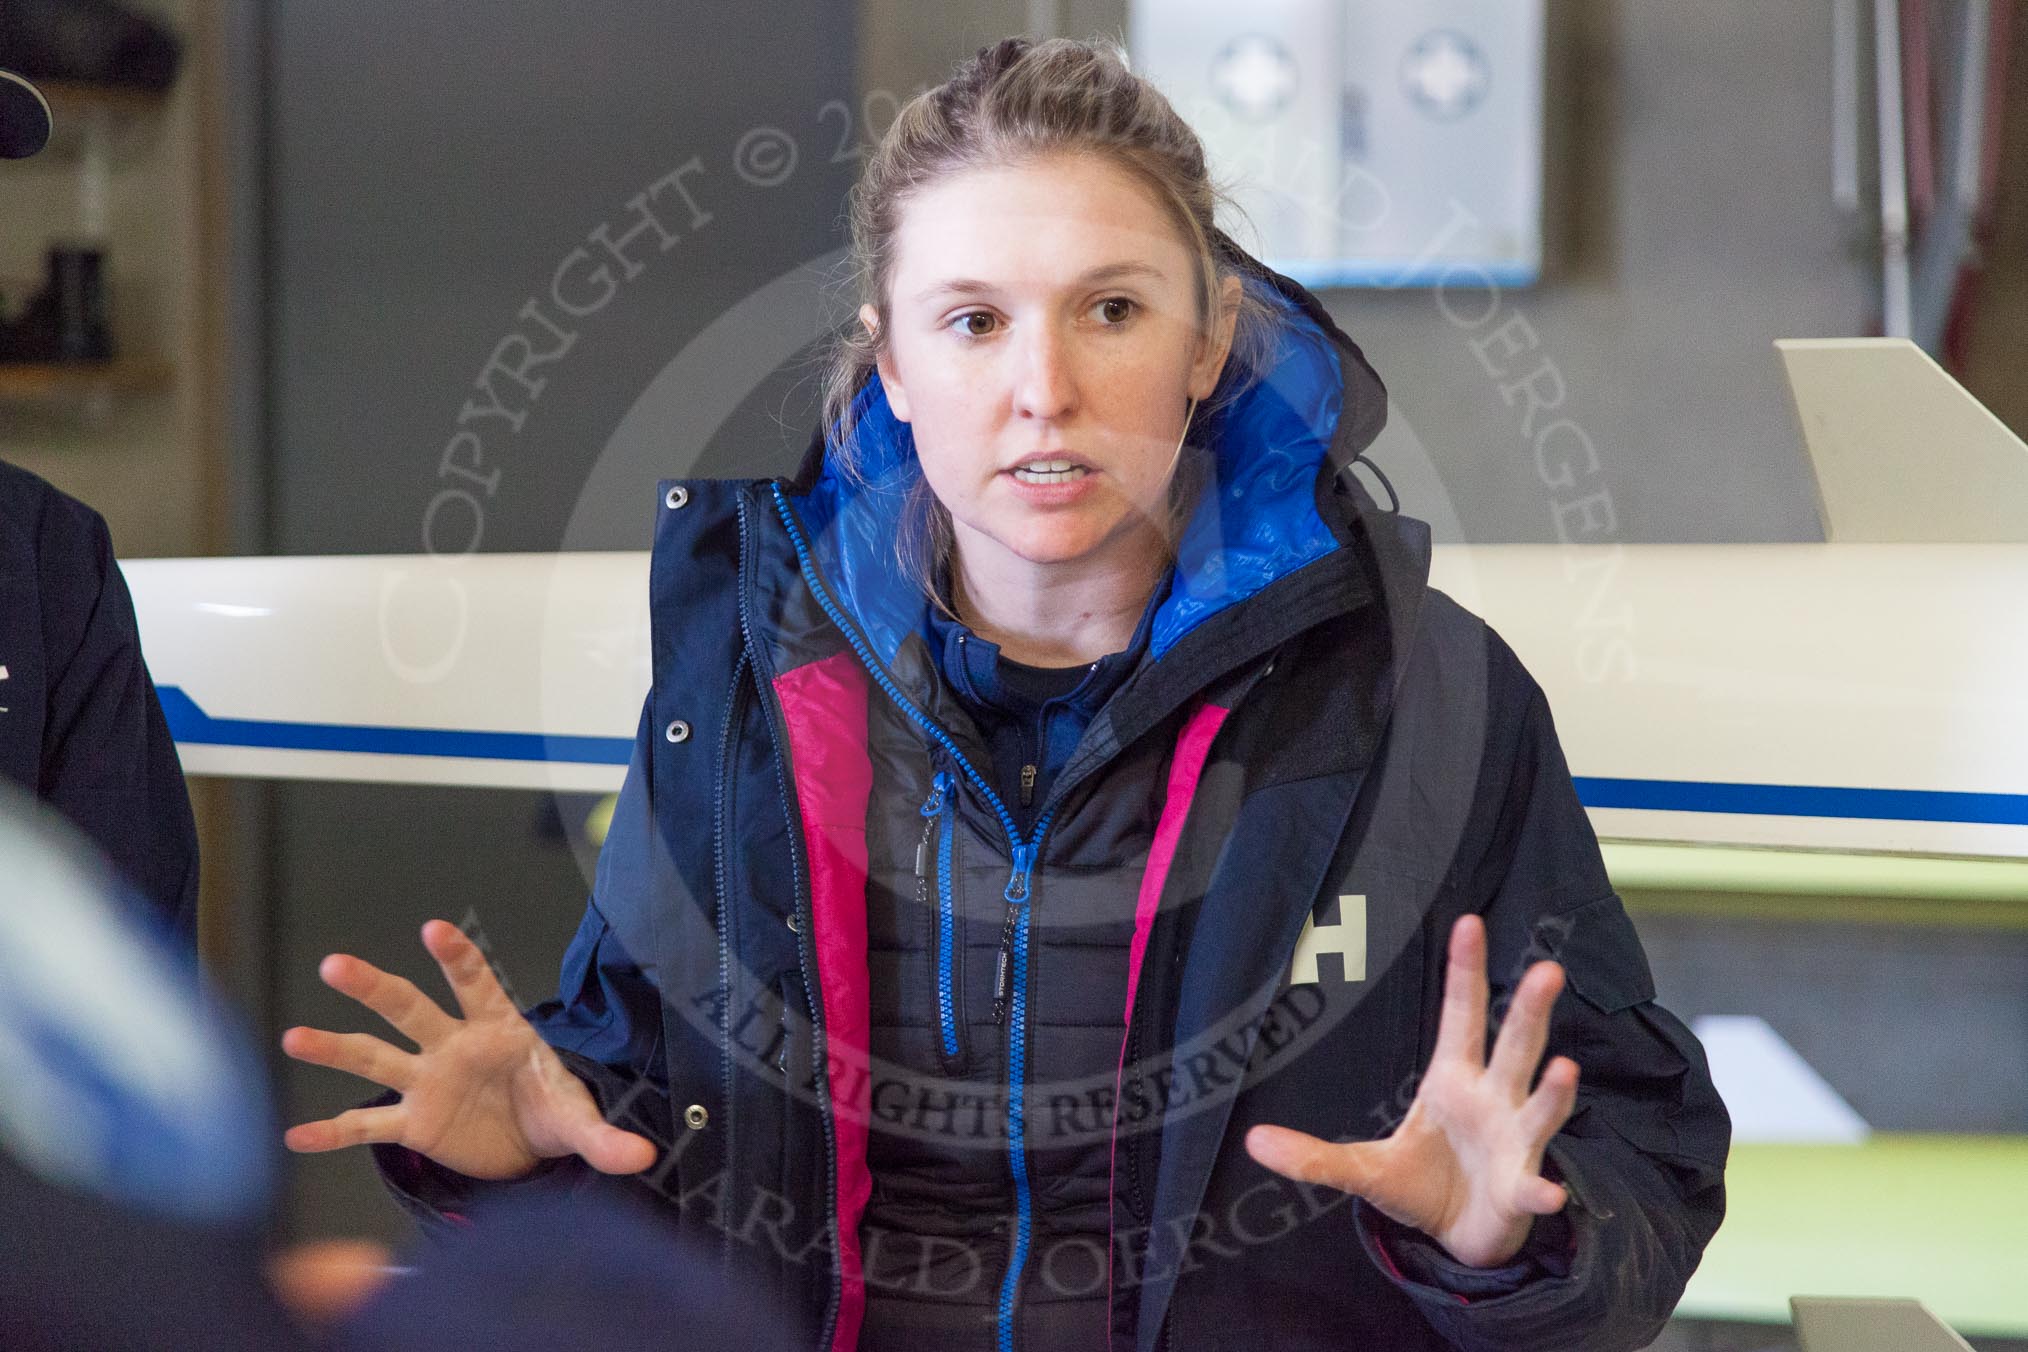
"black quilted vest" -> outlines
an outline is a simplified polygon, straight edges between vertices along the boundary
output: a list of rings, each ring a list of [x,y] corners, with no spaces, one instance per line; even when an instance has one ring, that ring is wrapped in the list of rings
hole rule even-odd
[[[875,698],[868,722],[875,787],[868,814],[868,886],[873,1123],[867,1153],[874,1186],[861,1229],[868,1303],[861,1348],[991,1349],[1015,1213],[1006,1137],[1007,1020],[995,990],[1002,958],[1009,858],[1003,830],[945,756],[932,760],[919,735],[889,702]],[[1035,1348],[1105,1345],[1111,1099],[1118,1060],[1136,892],[1160,811],[1159,776],[1144,766],[1088,781],[1106,805],[1078,809],[1079,855],[1104,864],[1038,868],[1031,897],[1026,1129],[1033,1204],[1030,1254],[1019,1295],[1024,1343]],[[1007,771],[1037,739],[1016,714],[968,700],[964,706],[994,753],[996,786],[1010,805],[1021,798]],[[950,940],[940,943],[939,889],[949,810]]]

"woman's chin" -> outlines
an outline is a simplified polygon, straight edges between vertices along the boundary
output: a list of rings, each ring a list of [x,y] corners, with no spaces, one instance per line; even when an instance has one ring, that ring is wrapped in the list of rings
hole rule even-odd
[[[1128,554],[1122,545],[1127,545],[1109,531],[1033,531],[1013,538],[1002,537],[1002,542],[1011,553],[1037,566],[1058,566],[1107,557],[1113,566],[1127,566]]]
[[[1159,540],[1151,534],[1129,530],[1116,504],[1106,504],[1107,510],[1089,510],[1081,503],[1077,509],[1025,510],[1009,513],[994,521],[984,532],[1006,552],[1035,565],[1053,565],[1073,563],[1106,554],[1126,561],[1133,547],[1129,539],[1146,537],[1150,549],[1159,550]]]
[[[1014,525],[995,534],[1004,548],[1019,558],[1038,565],[1070,563],[1089,557],[1105,543],[1108,533],[1097,523],[1069,519],[1067,514],[1052,520],[1038,520]]]

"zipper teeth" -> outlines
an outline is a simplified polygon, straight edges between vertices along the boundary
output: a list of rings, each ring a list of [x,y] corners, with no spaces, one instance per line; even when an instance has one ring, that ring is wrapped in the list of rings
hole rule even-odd
[[[940,813],[937,869],[939,897],[939,999],[945,1055],[954,1058],[959,1053],[953,990],[954,938],[951,856],[954,840],[954,807],[947,795]]]
[[[720,987],[728,1001],[721,1017],[720,1037],[722,1109],[729,1132],[732,1120],[734,1072],[731,1044],[729,921],[730,906],[726,844],[733,745],[739,719],[738,703],[742,678],[747,672],[749,657],[743,647],[734,671],[726,702],[726,721],[721,734],[720,771],[714,817],[714,854],[718,902],[717,911],[719,974]],[[722,1246],[722,1257],[729,1261],[731,1254],[729,1230]]]
[[[772,756],[785,815],[791,824],[789,850],[794,896],[800,899],[807,885],[800,854],[802,825],[799,810],[786,790],[787,781],[781,751],[785,735],[775,703],[761,689],[764,663],[754,642],[745,578],[751,547],[746,498],[742,495],[736,500],[742,581],[736,588],[742,636],[755,667],[755,685],[772,732]],[[825,1150],[826,1177],[835,1193],[838,1169],[834,1114],[829,1108],[829,1087],[827,1035],[820,1000],[811,1001],[813,1069],[825,1089],[827,1110],[819,1113]],[[843,1295],[842,1273],[830,1286],[818,1346],[828,1347],[833,1340]],[[814,924],[799,926],[798,962],[806,992],[821,991],[810,964],[810,948],[814,940]],[[839,1216],[833,1208],[827,1226],[834,1253],[841,1252]]]
[[[1013,1320],[1015,1305],[1031,1237],[1032,1222],[1030,1188],[1025,1156],[1025,996],[1029,910],[1022,906],[1017,926],[1009,1023],[1008,1063],[1009,1143],[1010,1161],[1016,1183],[1017,1205],[1016,1229],[1000,1296],[998,1314],[998,1352],[1013,1352]]]
[[[1137,1219],[1150,1214],[1142,1191],[1138,1140],[1130,1140],[1127,1153],[1126,1170],[1129,1193]],[[1124,1056],[1124,1063],[1130,1067],[1137,1066],[1140,1047],[1138,1009],[1129,1012],[1129,1025]],[[1113,1130],[1116,1145],[1117,1140],[1119,1107],[1116,1103]]]
[[[998,1352],[1013,1352],[1015,1307],[1030,1244],[1033,1205],[1025,1151],[1025,1027],[1030,905],[1033,890],[1031,875],[1020,901],[1012,904],[1018,908],[1008,1022],[1008,1104],[1009,1159],[1016,1190],[1016,1231],[1001,1294],[998,1322]],[[1053,809],[1038,821],[1031,847],[1030,869],[1039,854],[1039,845],[1054,815]]]
[[[1030,878],[1025,879],[1022,898],[1007,898],[1022,910],[1016,934],[1009,1046],[1009,1154],[1016,1187],[1016,1236],[1001,1294],[998,1334],[999,1352],[1012,1352],[1014,1300],[1026,1258],[1032,1223],[1032,1199],[1026,1164],[1022,1080],[1025,1073],[1025,983],[1027,963],[1028,896],[1032,894],[1032,868],[1055,811],[1053,807],[1038,820],[1028,845]],[[1022,840],[1012,815],[993,788],[965,758],[948,735],[899,690],[818,579],[801,530],[778,484],[770,484],[778,514],[791,538],[802,575],[822,609],[840,631],[871,676],[898,705],[949,752],[958,768],[977,786],[1001,820],[1020,869]],[[748,623],[742,594],[742,625]]]

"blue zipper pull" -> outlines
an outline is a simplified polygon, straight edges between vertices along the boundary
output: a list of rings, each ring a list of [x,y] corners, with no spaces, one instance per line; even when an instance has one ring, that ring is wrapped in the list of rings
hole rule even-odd
[[[914,866],[915,876],[920,880],[926,876],[928,842],[933,828],[929,820],[940,814],[951,781],[947,772],[938,770],[933,777],[931,792],[919,810],[922,817],[926,819],[923,835],[916,848]]]
[[[1019,914],[1029,895],[1032,872],[1038,848],[1035,843],[1013,845],[1013,870],[1003,895],[1007,903],[996,966],[994,992],[995,1001],[993,1017],[996,1024],[1004,1024],[1009,993],[1012,960]]]
[[[950,774],[940,768],[933,776],[931,791],[928,797],[919,809],[921,815],[925,817],[935,816],[941,811],[945,795],[948,791],[952,782]]]
[[[1018,906],[1028,898],[1032,871],[1037,851],[1036,843],[1016,844],[1012,847],[1013,865],[1009,881],[1003,895],[1010,904]]]

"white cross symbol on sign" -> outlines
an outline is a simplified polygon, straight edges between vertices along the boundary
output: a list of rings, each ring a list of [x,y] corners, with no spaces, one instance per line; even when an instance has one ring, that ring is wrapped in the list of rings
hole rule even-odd
[[[1451,30],[1438,30],[1421,37],[1403,57],[1402,75],[1407,95],[1433,117],[1445,120],[1457,119],[1477,107],[1487,91],[1491,72],[1485,57],[1469,37]]]
[[[1338,923],[1319,926],[1313,913],[1308,919],[1296,946],[1289,979],[1291,984],[1320,983],[1318,956],[1329,951],[1341,956],[1344,981],[1363,981],[1366,976],[1366,896],[1362,895],[1340,895]]]
[[[1286,104],[1296,82],[1296,73],[1293,60],[1279,44],[1264,35],[1251,34],[1242,37],[1229,46],[1216,61],[1211,77],[1212,82],[1238,113],[1253,119],[1266,120]]]

